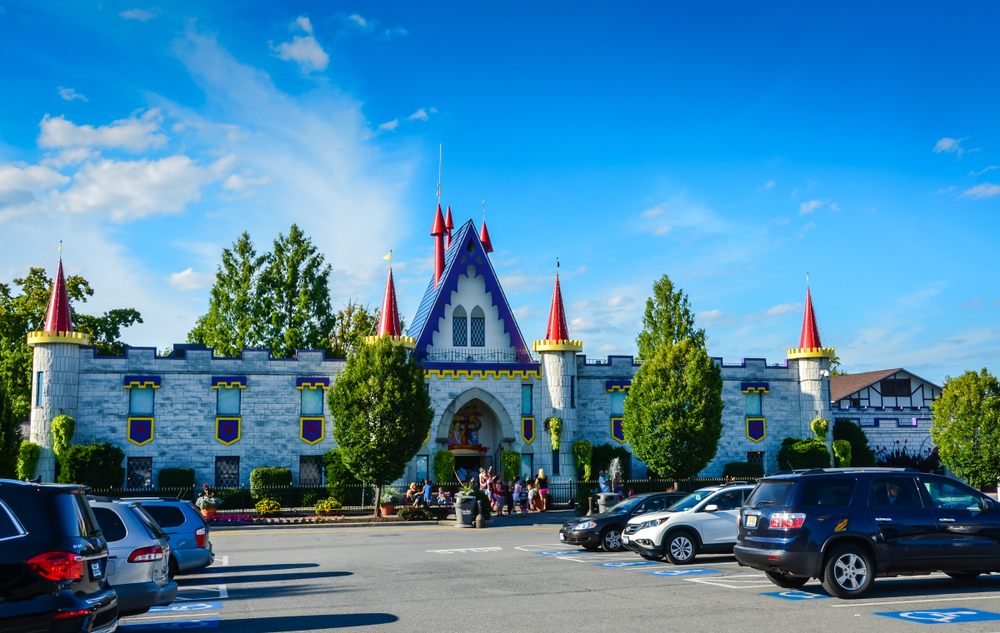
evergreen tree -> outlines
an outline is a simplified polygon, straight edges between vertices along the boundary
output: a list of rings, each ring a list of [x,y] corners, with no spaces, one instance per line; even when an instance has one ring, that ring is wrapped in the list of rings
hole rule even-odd
[[[662,344],[676,344],[686,338],[692,339],[696,345],[705,348],[705,330],[696,327],[694,315],[691,311],[687,295],[681,290],[675,288],[673,283],[666,274],[653,284],[653,296],[648,298],[642,321],[643,327],[636,340],[640,360],[651,359]]]
[[[269,305],[271,299],[267,284],[261,282],[270,254],[258,254],[248,233],[244,232],[230,248],[223,249],[222,258],[211,293],[208,313],[198,318],[195,327],[188,335],[188,342],[204,344],[215,349],[218,356],[235,357],[240,355],[243,349],[268,347],[267,332],[267,322],[270,314]]]
[[[328,282],[331,268],[325,261],[323,256],[297,226],[293,224],[287,237],[281,234],[274,242],[274,249],[264,276],[270,300],[269,306],[271,313],[268,345],[274,357],[291,358],[298,349],[323,349],[330,352],[330,336],[335,324],[335,317],[331,305]]]
[[[1000,382],[984,368],[981,372],[967,371],[957,378],[946,380],[941,397],[932,404],[932,421],[931,436],[938,448],[941,462],[971,485],[978,488],[996,485],[1000,475]]]
[[[358,479],[376,485],[376,499],[381,497],[382,487],[404,475],[406,463],[417,453],[427,437],[434,414],[424,380],[423,369],[407,351],[383,337],[375,343],[362,345],[355,354],[348,356],[344,371],[334,384],[328,399],[334,423],[334,437],[339,447],[342,461]],[[379,507],[376,503],[375,516],[379,516]]]

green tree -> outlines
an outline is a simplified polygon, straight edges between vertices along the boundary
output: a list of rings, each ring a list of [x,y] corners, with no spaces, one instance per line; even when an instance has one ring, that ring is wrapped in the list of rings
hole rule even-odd
[[[851,374],[842,368],[841,362],[838,355],[834,355],[830,360],[830,376],[843,376]]]
[[[363,502],[362,495],[362,482],[357,479],[352,472],[344,463],[341,456],[341,452],[337,449],[330,449],[324,456],[324,463],[327,481],[326,486],[328,493],[344,505],[359,505]]]
[[[971,485],[978,488],[996,485],[1000,475],[1000,382],[984,368],[979,372],[967,371],[957,378],[947,378],[940,398],[932,404],[932,421],[931,436],[938,448],[941,462]]]
[[[676,344],[685,339],[692,339],[697,346],[704,348],[706,339],[704,330],[696,327],[694,315],[691,311],[689,301],[685,293],[675,286],[666,274],[653,284],[653,296],[647,299],[646,307],[642,320],[643,327],[636,339],[639,357],[644,360],[652,359],[658,348],[665,344]]]
[[[831,455],[824,441],[817,438],[800,439],[794,438],[785,438],[782,442],[782,447],[779,451],[777,457],[779,470],[793,470],[819,468],[828,468],[831,464]]]
[[[427,437],[434,414],[424,380],[423,369],[404,348],[394,345],[384,337],[374,343],[365,345],[347,359],[344,370],[330,391],[328,400],[334,423],[334,437],[340,449],[342,460],[358,478],[376,485],[376,498],[381,498],[382,487],[403,476],[407,462],[417,453]],[[376,504],[375,517],[380,515]]]
[[[720,371],[697,338],[684,338],[674,345],[662,339],[652,357],[647,357],[633,381],[624,409],[623,432],[636,456],[658,475],[665,478],[687,479],[696,475],[714,458],[722,431],[722,413],[724,406],[721,395],[723,383]]]
[[[335,326],[330,335],[330,350],[333,358],[347,358],[363,345],[365,337],[376,334],[379,318],[379,313],[360,303],[349,300],[346,306],[334,314]]]
[[[306,235],[293,223],[287,237],[279,233],[264,276],[269,294],[271,311],[268,338],[268,346],[275,357],[291,358],[299,348],[331,351],[329,338],[335,324],[335,318],[330,299],[328,282],[331,268]]]
[[[265,347],[267,343],[267,322],[270,314],[269,305],[271,299],[267,283],[261,281],[270,258],[269,254],[258,254],[248,233],[244,232],[231,247],[223,249],[222,258],[211,293],[208,313],[198,318],[195,326],[188,335],[188,342],[204,344],[215,349],[218,355],[226,357],[238,357],[244,349]]]
[[[0,478],[19,479],[18,465],[22,442],[21,424],[13,415],[12,403],[4,384],[0,382]]]

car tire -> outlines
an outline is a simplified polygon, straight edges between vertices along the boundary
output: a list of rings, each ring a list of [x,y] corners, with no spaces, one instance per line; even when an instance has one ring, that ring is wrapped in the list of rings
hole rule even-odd
[[[855,545],[845,545],[834,550],[827,559],[823,566],[822,585],[827,592],[841,599],[851,599],[863,597],[871,588],[874,582],[875,574],[875,566],[869,554],[862,547]]]
[[[973,580],[980,576],[984,572],[972,571],[964,571],[960,572],[945,572],[946,575],[956,580],[964,581],[968,581]]]
[[[697,540],[693,534],[685,530],[679,530],[666,535],[664,542],[664,553],[669,562],[675,565],[681,565],[691,563],[697,555],[698,551],[698,547]]]
[[[168,568],[168,576],[173,579],[179,572],[179,566],[177,562],[175,557],[171,555],[169,559]]]
[[[622,542],[622,528],[615,526],[610,526],[601,532],[601,543],[604,550],[608,552],[617,552],[623,550],[624,546]]]
[[[792,576],[787,574],[769,571],[764,572],[772,583],[779,587],[787,589],[798,589],[805,585],[811,578],[806,577]]]

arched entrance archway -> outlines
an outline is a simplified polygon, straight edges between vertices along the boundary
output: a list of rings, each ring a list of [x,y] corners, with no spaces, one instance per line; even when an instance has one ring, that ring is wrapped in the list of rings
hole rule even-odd
[[[443,413],[438,423],[437,438],[442,450],[451,450],[455,456],[457,474],[464,479],[471,473],[484,466],[494,466],[494,472],[499,470],[496,460],[499,451],[511,446],[514,439],[513,426],[505,408],[493,395],[479,388],[472,388],[456,397]]]

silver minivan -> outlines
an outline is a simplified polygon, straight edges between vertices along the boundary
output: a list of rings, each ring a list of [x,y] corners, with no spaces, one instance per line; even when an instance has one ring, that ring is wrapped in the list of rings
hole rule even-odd
[[[118,501],[105,497],[92,497],[88,499],[107,542],[109,552],[107,572],[107,579],[118,595],[119,613],[123,616],[145,613],[153,606],[166,606],[174,600],[179,586],[168,575],[168,562],[170,555],[169,539],[156,522],[138,503]]]

